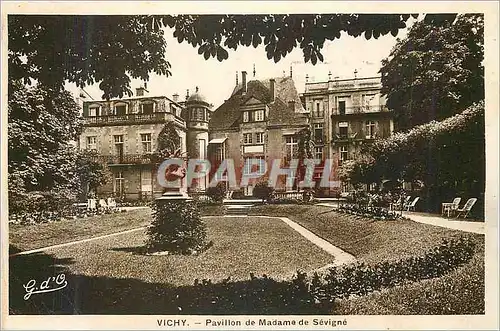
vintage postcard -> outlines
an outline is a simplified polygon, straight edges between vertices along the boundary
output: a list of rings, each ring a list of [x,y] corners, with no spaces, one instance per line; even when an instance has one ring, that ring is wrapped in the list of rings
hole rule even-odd
[[[2,327],[8,330],[31,329],[187,330],[192,329],[233,330],[248,329],[498,329],[498,61],[498,2],[287,2],[61,2],[2,1],[2,232]]]

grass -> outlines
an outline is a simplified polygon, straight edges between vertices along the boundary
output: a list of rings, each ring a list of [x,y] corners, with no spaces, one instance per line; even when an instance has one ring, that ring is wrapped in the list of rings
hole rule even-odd
[[[161,313],[166,311],[162,304],[168,305],[178,289],[197,290],[192,288],[194,279],[210,278],[216,283],[230,276],[235,280],[248,280],[250,272],[259,275],[266,274],[274,278],[285,278],[293,275],[297,270],[310,271],[332,262],[332,257],[303,238],[279,220],[249,217],[227,218],[215,217],[206,219],[209,238],[215,245],[199,256],[146,256],[136,253],[144,242],[145,234],[141,231],[47,251],[48,252],[11,258],[10,298],[12,311],[19,313],[47,311],[68,313]],[[439,278],[425,280],[387,289],[364,296],[337,301],[331,313],[337,314],[484,314],[484,236],[404,220],[392,221],[374,221],[356,216],[337,213],[328,207],[296,205],[266,205],[253,208],[250,213],[255,215],[286,216],[338,247],[353,255],[360,261],[368,264],[402,259],[412,256],[419,256],[438,245],[443,239],[467,235],[477,241],[478,251],[469,263]],[[147,225],[150,219],[150,209],[102,216],[85,219],[27,226],[10,225],[10,243],[22,250],[31,249],[116,232]],[[67,297],[59,308],[53,308],[59,301],[42,296],[26,301],[22,299],[23,285],[30,279],[42,280],[55,272],[66,272],[69,290],[61,294]],[[203,209],[204,214],[220,215],[220,207]]]
[[[364,218],[337,212],[328,207],[318,206],[284,205],[267,205],[254,207],[250,214],[264,214],[272,216],[286,216],[293,220],[334,245],[356,257],[358,261],[371,264],[383,261],[397,260],[421,254],[439,244],[443,239],[455,237],[466,234],[464,232],[415,222],[407,220],[389,221],[374,221]]]
[[[435,247],[444,239],[460,236],[470,236],[477,242],[477,250],[472,260],[463,266],[439,278],[425,280],[387,289],[360,297],[341,300],[337,302],[332,313],[340,315],[379,315],[388,314],[395,315],[420,314],[484,314],[485,307],[484,268],[484,236],[405,220],[391,221],[371,221],[364,218],[334,212],[331,208],[318,206],[309,207],[296,205],[268,205],[254,208],[252,213],[288,217],[340,248],[354,255],[360,262],[371,263],[403,259],[412,256],[420,256],[426,251]]]
[[[341,300],[335,306],[332,314],[345,315],[429,315],[433,314],[444,315],[485,314],[485,306],[484,257],[479,251],[468,264],[447,274],[442,277],[413,283],[384,290],[361,297]]]
[[[114,233],[148,225],[151,217],[151,208],[134,210],[128,212],[100,215],[84,218],[80,218],[75,220],[70,219],[49,223],[42,223],[30,225],[9,224],[9,244],[22,251],[35,249],[93,237]]]
[[[331,256],[295,232],[278,219],[246,218],[209,218],[205,220],[207,224],[209,240],[213,240],[214,244],[209,250],[197,256],[172,255],[168,256],[148,256],[136,253],[143,246],[146,236],[144,232],[140,231],[56,249],[49,251],[59,260],[73,259],[67,270],[73,274],[92,276],[103,276],[115,278],[132,278],[148,282],[156,282],[174,285],[192,285],[195,279],[211,279],[216,282],[229,277],[236,280],[249,279],[251,273],[258,275],[266,274],[275,278],[290,277],[298,270],[307,271],[321,267],[334,261]]]

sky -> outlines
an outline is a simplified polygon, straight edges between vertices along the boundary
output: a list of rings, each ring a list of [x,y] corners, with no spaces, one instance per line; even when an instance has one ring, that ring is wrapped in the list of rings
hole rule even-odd
[[[257,79],[283,76],[283,71],[289,76],[291,66],[296,87],[299,93],[304,92],[305,82],[305,76],[309,75],[309,82],[328,81],[328,72],[331,71],[332,77],[347,78],[352,78],[356,69],[358,77],[368,77],[378,75],[382,59],[387,58],[397,39],[390,34],[374,39],[367,40],[362,36],[356,38],[343,33],[339,39],[325,43],[322,52],[325,60],[314,65],[310,63],[305,64],[301,49],[297,48],[277,63],[272,60],[268,60],[263,46],[259,44],[257,48],[241,46],[235,51],[229,49],[229,58],[220,63],[215,57],[205,60],[203,56],[198,54],[197,49],[186,43],[180,43],[172,36],[173,30],[165,29],[165,38],[167,43],[166,58],[170,63],[172,76],[166,77],[152,74],[147,84],[150,96],[171,96],[176,93],[180,95],[180,100],[184,100],[187,88],[193,94],[198,85],[200,93],[206,97],[208,102],[213,104],[215,109],[229,97],[235,85],[237,72],[241,83],[241,71],[247,71],[247,80],[253,79],[253,66],[255,65]],[[101,100],[102,93],[97,84],[84,88],[94,100]],[[132,80],[131,86],[133,91],[143,83],[139,80]],[[72,84],[68,84],[68,89],[78,96],[78,88]],[[407,29],[399,31],[397,38],[405,38],[407,31]],[[91,100],[88,96],[85,100]]]

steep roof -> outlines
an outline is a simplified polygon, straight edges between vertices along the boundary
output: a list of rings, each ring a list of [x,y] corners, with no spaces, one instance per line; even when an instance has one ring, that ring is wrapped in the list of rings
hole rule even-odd
[[[304,110],[292,78],[290,77],[279,77],[275,79],[275,102],[271,102],[270,79],[260,80],[252,80],[247,83],[247,93],[243,94],[242,87],[242,83],[235,87],[229,99],[216,109],[212,115],[209,125],[210,130],[220,130],[234,128],[238,128],[241,108],[247,101],[253,98],[261,101],[269,107],[268,125],[300,125],[306,123],[306,115],[302,113]],[[288,102],[292,100],[296,102],[294,104],[295,110],[290,109]]]

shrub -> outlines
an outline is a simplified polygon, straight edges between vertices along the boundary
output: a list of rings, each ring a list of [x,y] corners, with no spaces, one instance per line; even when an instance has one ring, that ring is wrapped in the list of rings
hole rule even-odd
[[[439,246],[419,257],[414,257],[394,262],[389,262],[385,261],[372,266],[362,264],[350,265],[339,268],[335,267],[330,269],[329,273],[325,278],[326,284],[323,289],[324,299],[342,298],[346,298],[352,295],[364,295],[373,291],[395,286],[410,282],[439,277],[459,266],[464,264],[470,260],[474,254],[475,248],[475,242],[470,239],[462,237],[451,241],[445,241]]]
[[[226,185],[224,182],[220,182],[214,187],[209,187],[206,191],[206,195],[215,202],[222,203],[226,195]]]
[[[242,315],[251,314],[265,315],[280,314],[307,314],[318,313],[319,308],[308,288],[309,286],[306,274],[300,272],[291,280],[275,280],[265,275],[257,277],[252,274],[249,281],[232,282],[229,278],[219,283],[213,283],[209,280],[196,280],[193,287],[179,289],[175,304],[183,314],[202,314],[206,315],[217,314],[238,314]],[[323,313],[327,313],[326,309]]]
[[[267,181],[259,181],[255,186],[253,189],[253,196],[257,198],[262,200],[263,202],[272,200],[274,192],[274,188],[270,186],[269,186]]]
[[[156,200],[153,209],[153,220],[147,231],[148,237],[146,244],[148,251],[167,251],[174,254],[194,254],[202,252],[209,247],[207,240],[206,227],[200,216],[200,213],[197,204],[193,202]]]

